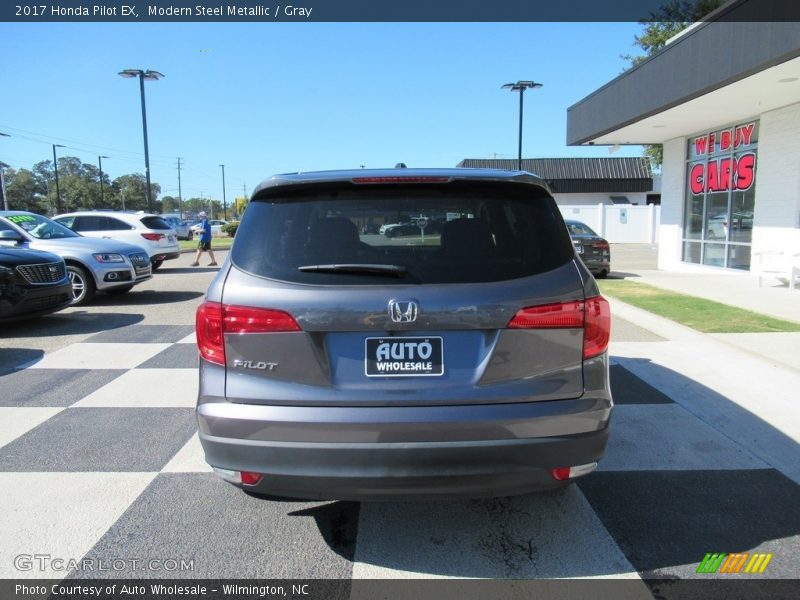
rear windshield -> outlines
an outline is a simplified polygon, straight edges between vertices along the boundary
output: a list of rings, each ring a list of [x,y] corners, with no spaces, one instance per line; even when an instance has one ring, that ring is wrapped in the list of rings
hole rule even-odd
[[[544,191],[527,185],[472,182],[459,182],[435,186],[352,186],[284,192],[283,196],[252,200],[243,217],[232,252],[231,261],[240,269],[259,276],[307,284],[348,285],[493,282],[524,277],[554,269],[574,259],[574,251],[562,217],[553,199]]]
[[[163,218],[156,216],[151,216],[147,217],[140,218],[141,223],[146,227],[150,229],[160,230],[164,230],[171,229],[171,227]]]

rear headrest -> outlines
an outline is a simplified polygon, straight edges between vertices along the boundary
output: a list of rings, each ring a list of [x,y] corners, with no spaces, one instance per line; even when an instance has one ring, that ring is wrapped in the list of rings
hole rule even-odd
[[[349,219],[342,217],[331,217],[316,220],[309,228],[309,245],[315,249],[324,249],[331,252],[334,256],[342,251],[354,251],[359,247],[360,239],[356,225]]]
[[[441,247],[444,254],[450,257],[483,258],[488,257],[494,247],[493,241],[487,224],[482,219],[458,219],[448,222],[444,225],[441,236]]]

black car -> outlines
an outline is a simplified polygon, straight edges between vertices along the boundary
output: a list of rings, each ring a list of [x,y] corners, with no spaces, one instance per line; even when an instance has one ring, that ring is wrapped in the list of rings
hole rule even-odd
[[[574,220],[565,220],[576,251],[586,266],[596,278],[600,279],[606,277],[610,271],[610,247],[608,241],[600,236],[584,223]]]
[[[0,248],[0,321],[11,321],[54,312],[70,306],[73,298],[72,285],[68,277],[64,260],[55,254],[30,249]]]

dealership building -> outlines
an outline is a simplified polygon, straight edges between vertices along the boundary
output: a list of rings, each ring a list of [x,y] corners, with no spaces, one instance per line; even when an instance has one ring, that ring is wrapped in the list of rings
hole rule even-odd
[[[704,22],[694,24],[672,39],[661,51],[616,78],[568,109],[567,136],[568,145],[664,144],[661,178],[661,216],[659,228],[659,269],[726,269],[759,271],[765,257],[800,255],[800,21],[766,21],[770,14],[779,15],[782,3],[771,0],[736,0],[721,7]]]

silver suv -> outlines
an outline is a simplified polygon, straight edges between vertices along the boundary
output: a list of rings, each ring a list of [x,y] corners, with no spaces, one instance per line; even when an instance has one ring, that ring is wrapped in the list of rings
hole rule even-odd
[[[147,253],[139,246],[112,240],[87,238],[44,216],[24,211],[0,211],[0,245],[20,246],[51,252],[60,256],[64,259],[73,294],[72,306],[82,305],[91,301],[98,290],[111,294],[122,294],[128,292],[136,285],[152,278],[150,261]]]
[[[254,191],[229,258],[211,285],[195,319],[201,360],[197,417],[206,460],[224,479],[257,494],[323,499],[369,499],[393,497],[497,496],[562,486],[594,470],[605,449],[613,404],[608,383],[609,306],[576,253],[556,204],[542,180],[525,172],[467,169],[343,171],[279,175],[266,180]],[[392,238],[378,234],[383,223],[413,223],[417,229]]]

